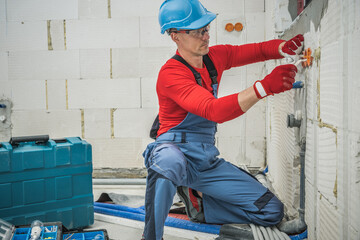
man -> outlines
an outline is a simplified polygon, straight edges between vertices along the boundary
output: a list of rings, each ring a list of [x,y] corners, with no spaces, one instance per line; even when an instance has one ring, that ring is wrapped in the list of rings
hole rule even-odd
[[[283,52],[294,56],[302,46],[303,38],[301,34],[289,41],[276,40],[239,46],[221,45],[209,47],[209,24],[217,15],[206,10],[198,0],[167,0],[160,6],[159,19],[162,34],[166,31],[178,47],[176,55],[180,56],[201,75],[201,82],[197,83],[191,70],[183,63],[173,58],[167,61],[160,71],[157,83],[157,91],[159,102],[159,113],[160,125],[155,142],[149,144],[144,153],[145,164],[148,169],[147,185],[145,205],[146,211],[144,235],[143,240],[162,240],[164,224],[178,186],[190,187],[184,196],[202,203],[204,217],[201,222],[212,223],[252,223],[264,226],[277,225],[283,219],[283,205],[278,198],[252,176],[223,159],[216,157],[220,154],[214,145],[215,141],[216,124],[231,120],[243,114],[262,98],[291,89],[297,70],[293,64],[278,66],[262,80],[241,92],[217,99],[217,84],[210,79],[208,71],[204,65],[203,56],[208,54],[218,73],[217,83],[220,83],[223,71],[235,67],[270,59],[281,59]],[[185,201],[185,204],[190,204],[195,201]]]

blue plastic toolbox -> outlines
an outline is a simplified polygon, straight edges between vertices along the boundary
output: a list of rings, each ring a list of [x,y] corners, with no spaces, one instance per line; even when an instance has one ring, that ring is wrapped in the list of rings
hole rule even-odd
[[[57,140],[52,140],[46,135],[42,136],[12,138],[9,142],[0,142],[0,218],[1,218],[15,225],[24,225],[29,224],[36,219],[46,222],[55,222],[60,221],[68,229],[78,229],[93,224],[94,220],[92,185],[92,156],[91,145],[78,137],[73,137]]]
[[[31,234],[32,230],[31,226],[28,225],[24,226],[18,226],[16,227],[10,223],[7,222],[1,219],[0,220],[0,240],[30,240],[31,238]],[[43,225],[41,228],[41,233],[39,230],[38,240],[62,240],[63,235],[62,232],[62,226],[60,222],[51,222],[47,223],[43,223]]]

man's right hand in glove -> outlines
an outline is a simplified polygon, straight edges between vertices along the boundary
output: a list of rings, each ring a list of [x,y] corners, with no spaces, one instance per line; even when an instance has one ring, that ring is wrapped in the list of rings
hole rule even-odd
[[[297,71],[296,65],[291,64],[283,65],[278,66],[269,74],[262,80],[254,83],[253,87],[258,98],[261,99],[267,96],[283,92],[291,89],[294,82]]]

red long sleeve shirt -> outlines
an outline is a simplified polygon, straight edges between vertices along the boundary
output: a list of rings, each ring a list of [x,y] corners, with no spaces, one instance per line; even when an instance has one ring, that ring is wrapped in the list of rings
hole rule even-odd
[[[169,59],[161,69],[159,73],[156,87],[159,101],[159,112],[160,128],[158,132],[158,136],[179,124],[186,116],[189,112],[215,122],[220,123],[234,119],[244,113],[239,105],[238,100],[237,93],[216,99],[212,93],[211,80],[205,65],[201,68],[193,68],[201,74],[202,80],[202,86],[198,85],[195,80],[194,76],[190,69],[180,62],[174,59]],[[282,40],[272,40],[266,42],[242,45],[238,46],[226,45],[217,45],[209,48],[209,56],[213,62],[218,74],[217,82],[220,84],[223,71],[231,68],[271,59],[283,58],[279,53],[278,48]]]

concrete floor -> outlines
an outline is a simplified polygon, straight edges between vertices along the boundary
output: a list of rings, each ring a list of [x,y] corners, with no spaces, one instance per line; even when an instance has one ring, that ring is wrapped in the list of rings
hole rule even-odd
[[[106,229],[108,233],[110,239],[123,240],[140,240],[142,235],[144,224],[143,222],[128,219],[95,213],[95,223],[87,229]],[[93,185],[94,201],[98,199],[101,193],[105,192],[141,196],[145,196],[145,185]],[[187,230],[169,227],[165,227],[164,232],[164,240],[187,240],[191,239],[196,240],[214,240],[218,235],[209,234],[203,233]]]

